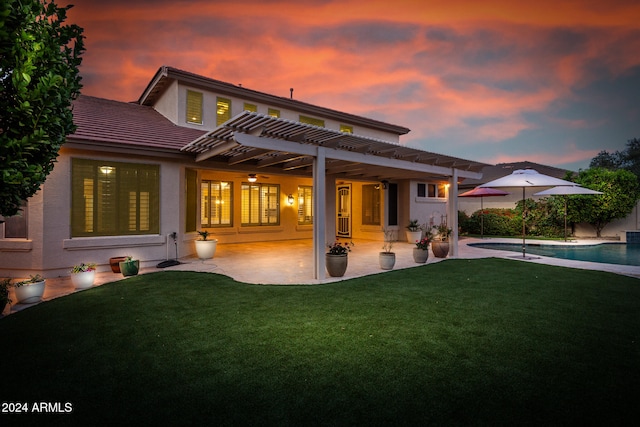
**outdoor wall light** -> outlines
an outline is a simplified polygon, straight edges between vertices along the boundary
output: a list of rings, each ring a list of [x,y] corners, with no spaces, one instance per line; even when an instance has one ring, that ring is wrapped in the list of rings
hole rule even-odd
[[[256,174],[249,174],[248,177],[248,181],[253,183],[257,181],[257,177]]]
[[[113,167],[109,166],[101,166],[100,169],[101,172],[105,174],[110,174],[114,169]]]
[[[287,198],[287,202],[291,207],[294,203],[294,198],[292,194],[289,194]]]
[[[382,180],[381,182],[382,186],[383,189],[387,189],[388,187],[388,183],[390,182],[386,180]]]

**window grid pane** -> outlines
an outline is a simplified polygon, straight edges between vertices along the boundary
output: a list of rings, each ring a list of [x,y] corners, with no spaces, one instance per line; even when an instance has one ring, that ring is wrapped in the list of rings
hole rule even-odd
[[[379,185],[372,184],[370,185],[363,185],[362,190],[362,223],[366,225],[381,225],[381,206]]]
[[[299,121],[302,123],[309,124],[320,127],[324,127],[326,125],[325,124],[324,120],[307,116],[301,115],[299,117]]]
[[[216,111],[217,119],[217,126],[219,126],[231,118],[231,100],[221,97],[217,97],[217,107]]]
[[[241,222],[243,226],[279,225],[279,200],[280,194],[279,185],[259,184],[243,183],[241,193],[242,197],[241,204]]]
[[[203,93],[187,90],[186,120],[189,123],[202,124],[202,109]]]
[[[71,215],[72,237],[142,234],[154,234],[159,232],[159,165],[132,164],[78,159],[72,159],[72,211]]]
[[[308,225],[313,224],[313,210],[312,187],[308,186],[298,186],[298,224],[303,225]]]

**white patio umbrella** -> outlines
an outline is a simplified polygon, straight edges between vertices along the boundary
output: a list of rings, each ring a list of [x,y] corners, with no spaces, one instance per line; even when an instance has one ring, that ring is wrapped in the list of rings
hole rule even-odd
[[[546,175],[540,173],[533,169],[520,169],[515,171],[511,174],[480,185],[479,187],[505,187],[522,188],[523,211],[522,228],[522,257],[526,259],[525,232],[525,192],[526,188],[541,187],[568,186],[575,186],[575,183]]]
[[[564,240],[567,241],[567,195],[593,195],[604,194],[601,192],[582,187],[578,185],[574,185],[572,186],[560,186],[551,188],[534,194],[538,196],[559,195],[564,196]]]
[[[483,219],[484,215],[483,208],[483,197],[500,196],[505,196],[511,193],[500,190],[492,188],[484,188],[476,187],[469,191],[459,194],[459,197],[479,197],[481,201],[481,215],[480,213],[481,221],[481,240],[483,237]]]

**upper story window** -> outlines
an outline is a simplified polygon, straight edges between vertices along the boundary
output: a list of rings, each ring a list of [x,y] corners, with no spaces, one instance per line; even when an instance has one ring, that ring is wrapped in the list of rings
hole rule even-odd
[[[299,116],[299,121],[302,123],[309,124],[320,127],[325,127],[325,123],[324,120],[311,117],[302,115]]]
[[[203,227],[223,227],[232,225],[233,188],[233,183],[225,181],[215,181],[203,180],[201,184],[201,223]]]
[[[159,165],[127,163],[79,159],[72,159],[72,202],[71,221],[72,237],[147,234],[159,234]]]
[[[340,127],[340,132],[349,133],[349,134],[353,134],[353,126],[341,124]]]
[[[244,105],[244,111],[255,112],[257,112],[257,105],[245,102]]]
[[[186,119],[187,123],[202,124],[203,100],[203,95],[201,92],[197,92],[189,90],[187,90],[186,113]]]
[[[268,115],[272,117],[279,118],[280,118],[280,110],[271,108],[269,108],[268,111]]]
[[[442,198],[446,197],[446,184],[435,184],[417,183],[417,196],[420,197],[438,198]]]
[[[231,118],[231,101],[232,100],[220,97],[217,97],[216,110],[216,115],[217,119],[216,122],[217,126],[219,126]]]
[[[312,186],[298,186],[298,225],[308,225],[313,224]]]

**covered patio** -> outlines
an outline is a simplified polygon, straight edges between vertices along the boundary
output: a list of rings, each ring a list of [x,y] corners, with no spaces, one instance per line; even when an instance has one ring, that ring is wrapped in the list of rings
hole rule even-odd
[[[333,240],[336,233],[336,180],[342,180],[381,183],[384,190],[390,182],[405,180],[436,180],[448,182],[447,207],[448,226],[453,229],[451,256],[457,256],[457,206],[458,182],[468,178],[479,178],[485,164],[424,151],[368,136],[357,135],[247,111],[245,111],[214,130],[205,134],[183,147],[181,151],[193,154],[197,164],[217,170],[254,172],[258,170],[279,175],[286,175],[312,178],[313,198],[313,239],[305,260],[301,265],[311,267],[302,271],[300,279],[308,277],[321,282],[325,279],[325,244]],[[388,213],[390,196],[384,191],[382,206]],[[398,230],[399,224],[389,224],[385,218],[380,230],[389,227]]]

